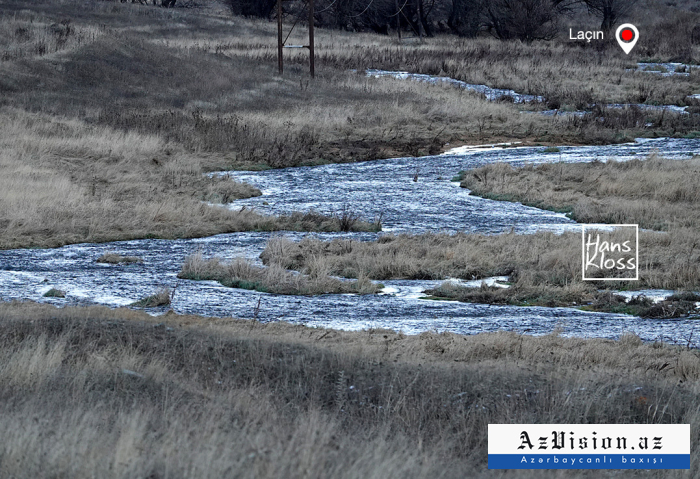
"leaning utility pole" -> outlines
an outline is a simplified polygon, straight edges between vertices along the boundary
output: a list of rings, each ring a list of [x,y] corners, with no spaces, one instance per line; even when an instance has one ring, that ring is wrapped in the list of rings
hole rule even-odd
[[[283,31],[282,8],[282,0],[277,0],[277,12],[278,34],[278,64],[279,74],[282,75],[283,73]]]
[[[310,75],[313,79],[315,76],[315,63],[314,40],[314,0],[309,0],[309,42],[310,64]]]

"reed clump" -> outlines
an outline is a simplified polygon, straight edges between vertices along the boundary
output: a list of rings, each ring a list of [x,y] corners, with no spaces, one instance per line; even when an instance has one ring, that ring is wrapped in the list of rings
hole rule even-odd
[[[158,307],[167,306],[171,304],[172,296],[172,290],[168,287],[161,287],[153,294],[145,297],[131,304],[132,307],[147,308],[154,308]]]
[[[228,287],[254,290],[267,293],[293,295],[346,294],[344,293],[371,294],[379,292],[384,286],[372,282],[366,277],[361,277],[353,281],[348,281],[329,276],[328,272],[318,267],[307,274],[298,274],[288,271],[277,264],[273,264],[267,267],[256,266],[246,259],[240,258],[228,261],[224,261],[217,257],[205,259],[199,251],[187,258],[178,276],[183,279],[198,280],[215,280]]]
[[[140,258],[135,256],[124,256],[114,252],[107,252],[102,255],[96,260],[97,263],[112,264],[130,264],[141,263],[144,261]]]

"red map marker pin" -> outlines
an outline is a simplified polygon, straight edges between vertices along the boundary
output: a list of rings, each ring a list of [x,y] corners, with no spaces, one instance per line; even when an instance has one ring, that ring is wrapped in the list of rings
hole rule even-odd
[[[634,25],[630,24],[624,24],[619,26],[616,32],[616,38],[620,46],[626,54],[629,54],[636,44],[639,38],[639,34],[638,30]]]

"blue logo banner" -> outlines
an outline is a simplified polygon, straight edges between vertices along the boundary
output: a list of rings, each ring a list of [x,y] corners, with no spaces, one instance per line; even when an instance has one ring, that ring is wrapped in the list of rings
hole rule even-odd
[[[565,454],[488,454],[488,469],[495,469],[690,469],[690,454],[588,454],[584,455],[578,454]]]

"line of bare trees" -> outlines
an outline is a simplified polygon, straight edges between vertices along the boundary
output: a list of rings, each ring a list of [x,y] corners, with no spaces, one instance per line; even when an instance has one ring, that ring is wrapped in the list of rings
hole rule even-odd
[[[170,8],[175,7],[177,0],[150,0],[154,6],[155,5]],[[150,5],[149,0],[120,0],[122,4],[130,1],[130,3],[139,3],[145,5]]]
[[[553,38],[560,29],[559,22],[563,16],[586,10],[601,20],[601,30],[608,31],[630,12],[637,0],[315,0],[317,25],[355,30],[370,30],[382,33],[399,30],[412,31],[417,35],[433,35],[436,31],[450,31],[461,36],[475,36],[484,29],[499,39],[516,39],[528,41]],[[234,14],[267,18],[275,15],[277,0],[223,0]],[[305,4],[304,0],[283,0],[284,12],[290,15],[298,14]]]

